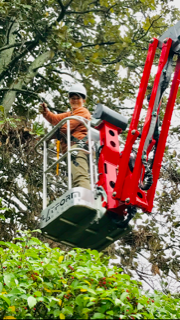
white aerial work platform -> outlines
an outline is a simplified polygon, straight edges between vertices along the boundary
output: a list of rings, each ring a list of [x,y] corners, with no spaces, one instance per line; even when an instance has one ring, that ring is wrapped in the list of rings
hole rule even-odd
[[[100,145],[99,140],[99,131],[93,128],[91,122],[81,117],[76,117],[72,116],[64,119],[59,123],[37,143],[36,150],[38,153],[43,155],[44,162],[43,167],[43,210],[41,214],[41,218],[40,227],[44,235],[53,240],[70,246],[88,248],[101,250],[112,243],[121,236],[129,232],[129,227],[118,228],[107,213],[107,209],[102,205],[107,202],[107,197],[103,187],[97,185],[98,177],[98,169],[97,162],[98,160],[95,154]],[[91,186],[91,190],[80,187],[72,188],[71,169],[71,154],[80,150],[84,151],[88,155],[89,161],[89,173]],[[52,168],[55,170],[57,163],[62,163],[67,162],[68,181],[66,191],[59,197],[47,206],[47,200],[48,196],[47,187],[48,175]],[[70,120],[73,119],[79,121],[87,128],[88,140],[88,149],[78,148],[71,149]],[[49,141],[54,135],[67,121],[67,151],[65,154],[61,154],[58,160],[51,157],[52,151],[47,146]],[[43,146],[43,154],[42,151],[42,144]],[[52,164],[48,165],[49,161]]]

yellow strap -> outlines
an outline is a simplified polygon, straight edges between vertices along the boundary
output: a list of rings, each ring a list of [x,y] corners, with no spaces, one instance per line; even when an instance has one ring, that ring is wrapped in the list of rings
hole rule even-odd
[[[57,159],[59,159],[60,151],[60,141],[58,140],[56,140],[56,145],[57,155]],[[59,175],[59,162],[56,167],[56,175]]]

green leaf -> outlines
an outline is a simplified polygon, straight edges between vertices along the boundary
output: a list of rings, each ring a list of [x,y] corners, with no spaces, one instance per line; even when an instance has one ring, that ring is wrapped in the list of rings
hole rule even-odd
[[[4,115],[4,108],[1,104],[0,106],[0,110]]]
[[[7,246],[6,242],[2,241],[0,241],[0,245]]]
[[[74,280],[71,284],[71,286],[74,290],[75,289],[78,287],[79,283],[79,281],[78,280]]]
[[[105,319],[106,317],[104,314],[100,313],[94,313],[93,317],[90,319]]]
[[[79,43],[75,43],[75,45],[74,46],[78,48],[82,46],[82,43],[80,41]]]
[[[42,295],[43,294],[39,291],[35,291],[34,294],[34,296],[41,297]]]
[[[117,298],[114,300],[114,302],[115,306],[122,305],[124,305],[124,303],[122,302],[123,301]]]
[[[113,316],[114,315],[114,311],[112,310],[108,311],[105,313]]]
[[[112,303],[110,301],[106,300],[105,302],[101,302],[103,303],[99,309],[98,307],[98,311],[101,313],[105,314],[107,310],[110,310],[112,306]]]
[[[21,6],[27,9],[31,9],[32,8],[31,5],[21,4]]]
[[[5,274],[4,277],[4,281],[9,288],[14,282],[15,276],[15,275],[11,273],[9,274]]]
[[[26,291],[24,289],[20,288],[13,288],[10,292],[10,294],[16,294],[14,295],[25,293]]]
[[[57,309],[56,310],[55,309],[53,313],[55,319],[56,318],[60,315],[61,311]]]
[[[87,314],[92,310],[89,308],[83,308],[82,310],[82,314]]]
[[[91,254],[95,256],[96,259],[100,258],[99,257],[99,252],[97,250],[93,250],[92,249]]]
[[[84,306],[84,295],[83,294],[79,294],[75,299],[76,304],[80,306],[80,307]]]
[[[0,299],[4,300],[8,305],[9,307],[11,305],[11,301],[3,294],[0,294]]]
[[[36,304],[36,300],[33,296],[29,296],[27,300],[29,308],[33,308]]]
[[[124,301],[127,296],[129,296],[129,293],[125,292],[123,292],[120,297],[120,300],[123,301]]]
[[[72,307],[68,306],[67,306],[62,309],[62,313],[64,313],[66,315],[72,316],[74,311]]]
[[[130,276],[126,274],[120,274],[116,276],[119,277],[122,279],[130,280]]]
[[[37,245],[35,244],[41,245],[42,242],[38,239],[34,237],[32,237],[30,241],[29,240],[27,244],[28,246],[33,245]]]
[[[36,229],[31,231],[32,233],[35,232],[41,233],[43,232],[39,229]],[[37,239],[37,238],[36,237],[36,239]]]
[[[137,308],[137,310],[140,310],[144,308],[144,306],[140,303],[138,303]]]

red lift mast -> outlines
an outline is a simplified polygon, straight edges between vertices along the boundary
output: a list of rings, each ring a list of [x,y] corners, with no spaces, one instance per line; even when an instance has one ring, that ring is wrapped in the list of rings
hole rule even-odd
[[[148,52],[138,94],[134,111],[130,125],[127,138],[124,149],[119,155],[119,150],[118,135],[121,131],[115,126],[104,120],[98,128],[100,132],[100,138],[101,150],[98,163],[99,173],[99,178],[98,185],[102,186],[106,192],[107,196],[107,203],[104,204],[109,212],[115,213],[122,217],[125,215],[125,211],[129,206],[141,208],[144,212],[151,212],[153,207],[153,202],[157,183],[159,176],[161,166],[173,110],[178,90],[180,79],[180,52],[179,43],[180,37],[176,39],[178,33],[180,35],[180,21],[175,26],[170,28],[159,40],[155,38],[150,43]],[[156,51],[158,47],[162,49],[160,57],[157,71],[142,132],[138,132],[138,126],[140,114],[142,108],[150,74]],[[158,141],[153,138],[155,125],[157,121],[162,96],[170,81],[173,69],[172,68],[173,59],[176,54],[178,56],[168,101]],[[151,182],[147,188],[143,188],[143,182],[148,164],[148,154],[157,143],[152,167],[148,170],[151,171],[150,178]],[[133,170],[129,166],[133,145],[138,138],[139,140],[139,145]]]

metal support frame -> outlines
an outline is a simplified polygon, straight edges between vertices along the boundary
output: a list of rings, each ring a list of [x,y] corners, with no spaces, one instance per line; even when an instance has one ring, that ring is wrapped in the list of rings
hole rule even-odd
[[[43,209],[45,209],[47,205],[47,176],[46,178],[47,172],[46,174],[47,166],[47,144],[45,140],[43,142],[44,148],[43,163]]]
[[[67,160],[68,166],[68,189],[71,189],[72,184],[71,177],[71,153],[69,151],[71,146],[70,139],[70,123],[68,119],[67,122],[67,158],[68,162]]]
[[[93,169],[93,160],[92,155],[91,140],[91,133],[90,126],[90,122],[88,122],[88,137],[89,145],[88,143],[89,159],[89,164],[90,174],[91,188],[92,192],[94,189],[94,184]]]

